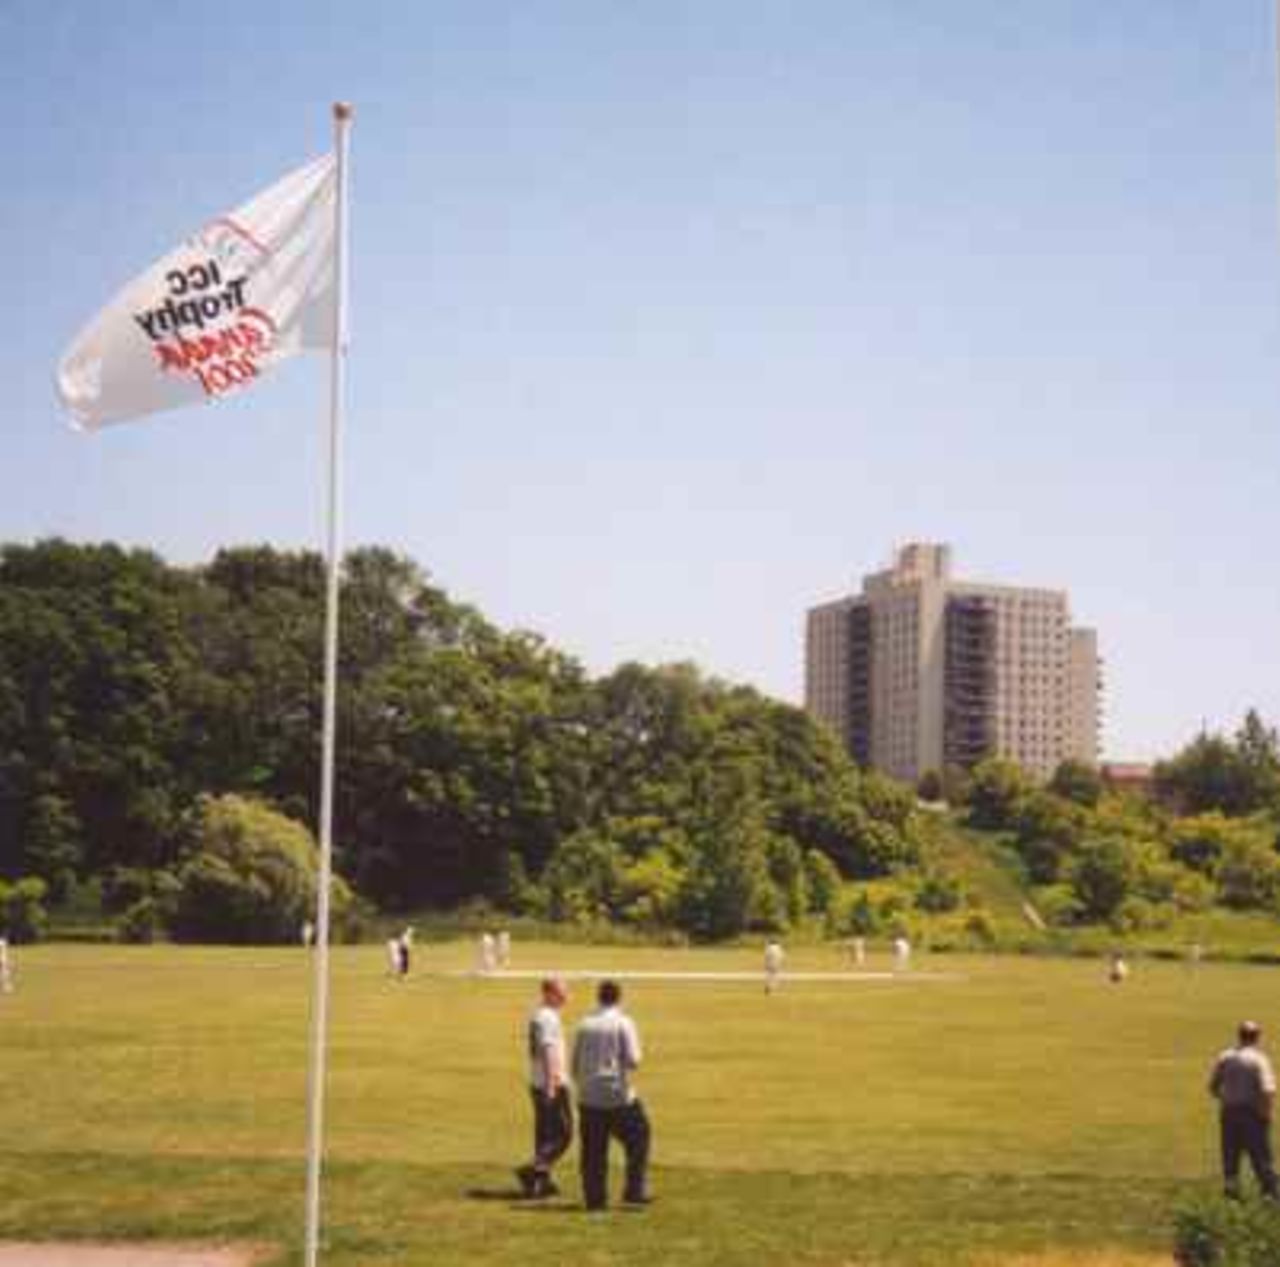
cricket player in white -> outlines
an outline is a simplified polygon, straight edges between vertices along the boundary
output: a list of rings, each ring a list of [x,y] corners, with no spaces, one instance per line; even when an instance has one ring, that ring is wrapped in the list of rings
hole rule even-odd
[[[777,940],[771,940],[765,945],[764,953],[765,993],[772,994],[777,988],[785,956],[783,948]]]

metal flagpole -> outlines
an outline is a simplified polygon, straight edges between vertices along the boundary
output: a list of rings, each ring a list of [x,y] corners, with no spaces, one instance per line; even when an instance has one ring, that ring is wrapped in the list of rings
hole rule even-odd
[[[341,423],[345,374],[347,261],[346,254],[347,165],[352,106],[336,102],[333,107],[336,165],[333,339],[331,358],[329,437],[327,549],[327,589],[324,657],[323,744],[319,825],[320,849],[308,1081],[306,1212],[305,1267],[316,1267],[319,1249],[320,1189],[329,981],[330,905],[336,704],[340,546],[340,495]]]

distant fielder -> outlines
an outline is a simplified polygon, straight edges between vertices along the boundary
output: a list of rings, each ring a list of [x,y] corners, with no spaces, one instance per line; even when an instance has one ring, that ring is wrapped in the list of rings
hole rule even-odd
[[[478,968],[481,973],[489,974],[495,971],[496,965],[496,943],[492,934],[486,931],[481,935],[478,945]]]
[[[906,971],[910,968],[911,954],[911,944],[905,935],[899,935],[893,939],[892,945],[895,971]]]
[[[505,970],[510,966],[511,942],[510,934],[507,930],[503,929],[497,933],[496,942],[496,958],[498,967]]]
[[[14,993],[14,983],[8,943],[7,939],[0,938],[0,993],[5,994]]]
[[[777,989],[785,956],[782,945],[776,939],[772,939],[766,943],[764,950],[764,960],[765,994],[772,994]]]

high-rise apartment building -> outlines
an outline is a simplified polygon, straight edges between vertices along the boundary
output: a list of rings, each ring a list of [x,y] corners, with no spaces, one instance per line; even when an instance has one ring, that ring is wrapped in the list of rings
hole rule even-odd
[[[1095,632],[1071,626],[1067,595],[1061,591],[972,583],[952,579],[948,545],[913,543],[899,550],[891,568],[864,578],[861,592],[812,608],[807,615],[805,699],[807,711],[835,729],[857,760],[901,779],[914,780],[928,770],[971,766],[987,755],[1009,756],[1037,775],[1047,776],[1067,757],[1096,766],[1098,758],[1100,672]]]

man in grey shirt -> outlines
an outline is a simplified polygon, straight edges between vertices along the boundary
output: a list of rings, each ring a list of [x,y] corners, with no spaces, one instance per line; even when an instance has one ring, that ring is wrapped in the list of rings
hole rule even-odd
[[[1254,1021],[1244,1021],[1239,1025],[1237,1045],[1222,1052],[1216,1060],[1209,1083],[1210,1092],[1220,1103],[1222,1163],[1226,1196],[1239,1198],[1239,1173],[1242,1155],[1247,1155],[1263,1194],[1274,1201],[1277,1197],[1277,1180],[1273,1165],[1270,1132],[1271,1117],[1276,1087],[1274,1074],[1270,1062],[1259,1046],[1261,1029]]]
[[[580,1163],[584,1202],[589,1211],[606,1207],[608,1148],[610,1138],[618,1138],[625,1152],[624,1202],[633,1205],[647,1205],[646,1179],[651,1130],[645,1109],[631,1084],[631,1074],[640,1066],[641,1046],[635,1023],[620,1008],[621,988],[607,979],[598,988],[599,1008],[581,1022],[576,1033],[572,1061],[572,1072],[579,1103],[580,1141]]]

